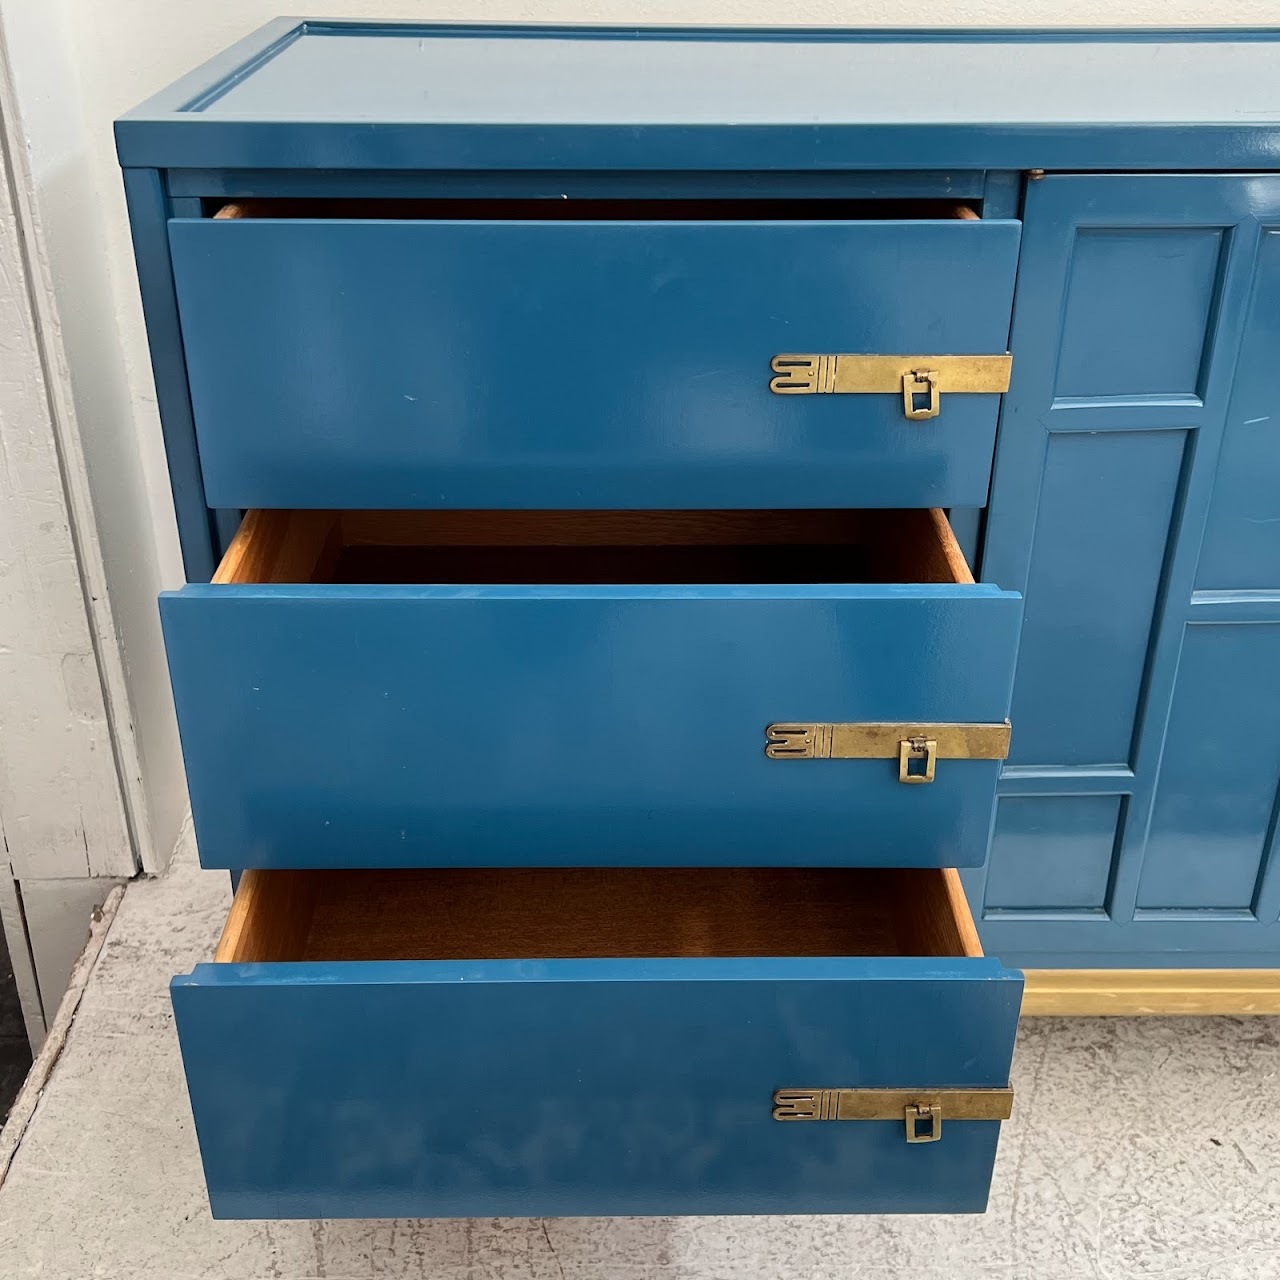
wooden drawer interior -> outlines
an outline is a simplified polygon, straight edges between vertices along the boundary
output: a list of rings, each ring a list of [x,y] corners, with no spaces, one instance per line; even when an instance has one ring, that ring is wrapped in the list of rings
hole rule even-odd
[[[525,584],[794,583],[973,583],[974,579],[944,513],[936,508],[899,510],[675,511],[357,511],[335,512],[256,510],[247,513],[212,582],[217,583]]]
[[[663,957],[890,956],[976,957],[983,954],[957,873],[953,869],[663,868],[497,868],[489,869],[333,870],[248,870],[243,875],[215,956],[215,962],[282,962]]]

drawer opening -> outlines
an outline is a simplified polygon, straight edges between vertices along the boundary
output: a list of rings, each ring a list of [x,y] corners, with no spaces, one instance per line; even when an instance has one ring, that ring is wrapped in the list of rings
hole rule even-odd
[[[975,220],[981,217],[974,206],[945,199],[639,199],[439,199],[346,199],[297,197],[293,198],[256,198],[229,202],[205,201],[204,214],[217,220],[314,219],[401,221],[467,220],[530,221],[764,221]]]
[[[957,872],[953,869],[663,868],[498,868],[490,869],[328,870],[249,870],[244,872],[214,959],[219,963],[346,961],[709,957],[866,956],[981,957],[982,951]]]
[[[549,512],[506,511],[304,512],[254,510],[247,513],[212,581],[217,584],[276,583],[465,584],[871,583],[937,583],[971,585],[975,581],[943,511],[937,509],[901,510]]]

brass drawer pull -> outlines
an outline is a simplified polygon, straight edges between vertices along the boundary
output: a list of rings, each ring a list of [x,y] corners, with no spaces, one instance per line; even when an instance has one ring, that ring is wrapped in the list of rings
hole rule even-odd
[[[899,742],[899,781],[908,784],[928,783],[934,781],[938,751],[938,740],[922,735],[914,735]],[[918,761],[919,767],[915,767]]]
[[[902,376],[903,403],[905,416],[910,419],[924,419],[937,416],[940,408],[940,394],[937,371],[913,369]],[[918,403],[917,396],[925,396],[926,400],[923,406]]]
[[[766,757],[777,760],[802,759],[897,759],[899,782],[915,784],[933,782],[938,759],[1006,759],[1009,753],[1010,723],[955,723],[927,724],[884,722],[855,722],[851,723],[776,723],[766,726]]]
[[[905,416],[915,421],[939,416],[941,394],[1002,393],[1008,390],[1011,372],[1011,355],[889,355],[851,354],[778,354],[772,357],[770,390],[777,394],[901,394]]]
[[[903,1109],[907,1143],[922,1143],[935,1142],[941,1140],[942,1122],[942,1104],[937,1102],[909,1104]]]
[[[949,1120],[1006,1120],[1012,1114],[1013,1094],[1012,1088],[971,1089],[778,1089],[773,1095],[773,1119],[780,1121],[838,1121],[899,1120],[904,1122],[906,1142],[911,1143],[929,1143],[941,1140],[943,1115]]]

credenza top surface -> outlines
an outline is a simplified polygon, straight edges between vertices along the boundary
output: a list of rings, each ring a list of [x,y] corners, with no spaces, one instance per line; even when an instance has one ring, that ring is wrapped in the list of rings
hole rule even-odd
[[[119,132],[125,164],[373,167],[554,168],[920,168],[925,167],[1280,168],[1280,31],[945,32],[464,26],[314,22],[280,18],[126,115]]]

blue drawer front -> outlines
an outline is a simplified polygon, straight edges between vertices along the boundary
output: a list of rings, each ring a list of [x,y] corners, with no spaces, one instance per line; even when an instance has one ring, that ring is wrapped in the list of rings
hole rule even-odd
[[[998,761],[943,759],[932,785],[902,785],[896,760],[768,760],[765,727],[777,721],[1000,722],[1007,718],[1021,599],[990,586],[463,587],[275,585],[190,586],[161,598],[162,615],[201,860],[211,867],[596,865],[604,848],[615,865],[975,865],[985,857]]]
[[[172,996],[213,1213],[218,1217],[262,1218],[981,1211],[986,1203],[1000,1122],[944,1119],[940,1141],[909,1146],[902,1121],[780,1123],[771,1118],[772,1093],[780,1087],[1005,1087],[1023,982],[992,959],[757,959],[358,962],[202,965],[173,983]]]
[[[1006,351],[1020,229],[1017,222],[508,222],[179,219],[169,228],[204,484],[210,506],[436,508],[983,506],[987,495],[999,397],[994,394],[944,394],[940,417],[923,423],[905,419],[900,395],[774,395],[769,360],[777,353],[985,354]]]

